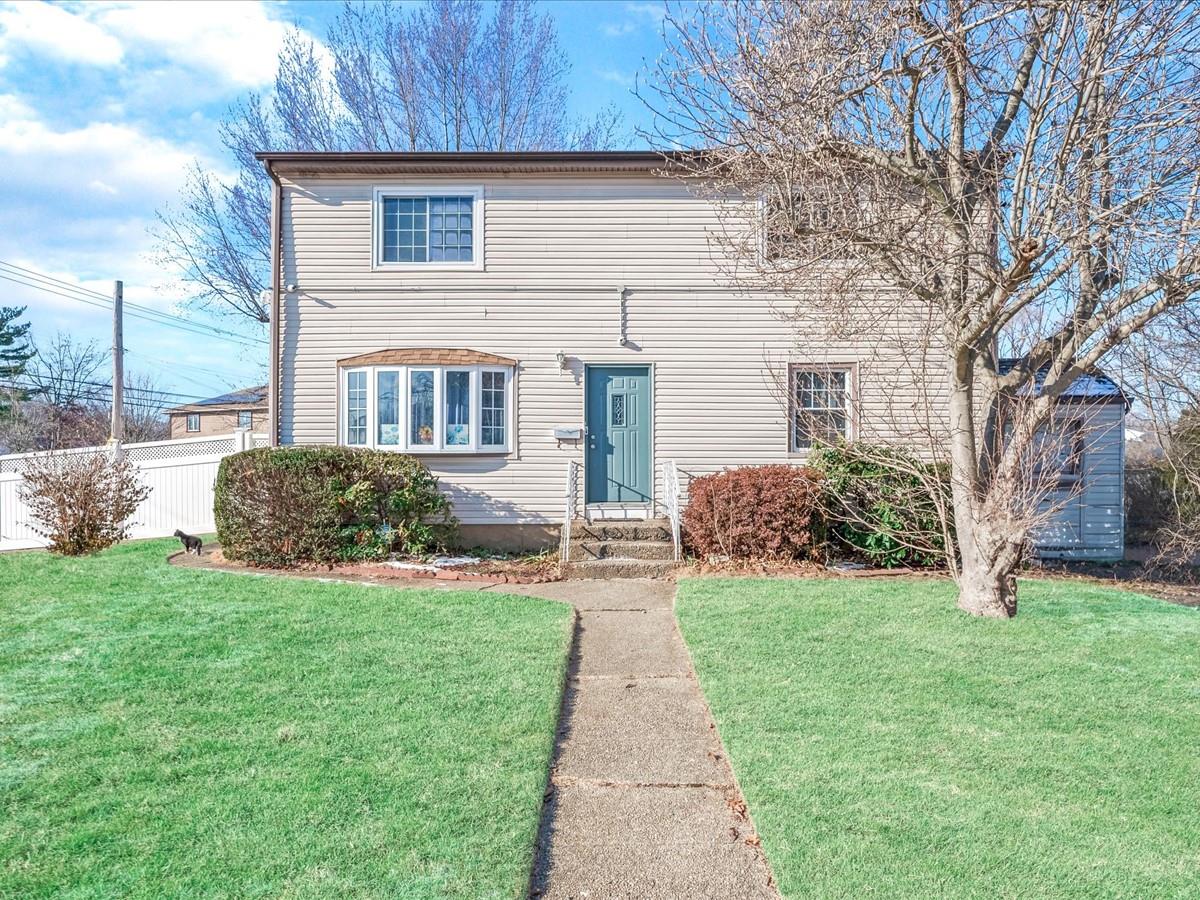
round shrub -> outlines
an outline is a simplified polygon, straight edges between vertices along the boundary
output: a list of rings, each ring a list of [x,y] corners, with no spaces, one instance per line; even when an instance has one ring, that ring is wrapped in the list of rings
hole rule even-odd
[[[683,515],[684,538],[691,552],[702,557],[717,555],[740,559],[797,560],[817,557],[821,541],[820,501],[821,497],[820,475],[813,469],[784,465],[769,465],[732,469],[693,479],[688,487],[689,499]]]
[[[885,568],[904,566],[930,567],[944,564],[946,545],[942,514],[933,491],[941,491],[941,509],[950,510],[950,488],[948,471],[895,450],[861,443],[854,443],[818,449],[809,460],[824,476],[825,514],[831,542],[866,562]]]
[[[223,458],[216,482],[214,507],[218,538],[226,557],[262,566],[284,567],[304,563],[331,563],[385,558],[393,552],[418,553],[444,546],[451,540],[455,524],[449,502],[428,469],[415,457],[389,452],[331,446],[256,448]]]
[[[137,468],[123,456],[105,451],[88,453],[54,453],[29,458],[18,494],[29,508],[34,532],[48,539],[51,552],[72,556],[98,552],[124,539],[133,524],[131,520],[141,502],[149,496],[150,489],[139,481]]]

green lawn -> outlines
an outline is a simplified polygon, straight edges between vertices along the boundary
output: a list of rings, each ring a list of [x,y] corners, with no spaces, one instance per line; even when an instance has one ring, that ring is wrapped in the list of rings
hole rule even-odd
[[[1016,621],[973,620],[955,610],[953,586],[927,580],[691,580],[681,582],[678,607],[682,629],[780,887],[787,897],[1200,897],[1200,611],[1121,592],[1066,583],[1025,582]]]
[[[525,890],[556,721],[569,641],[570,610],[561,604],[489,594],[407,591],[174,569],[162,562],[178,542],[128,544],[93,558],[65,560],[37,552],[0,556],[0,897],[60,896],[81,897],[219,896],[230,897],[513,897]]]

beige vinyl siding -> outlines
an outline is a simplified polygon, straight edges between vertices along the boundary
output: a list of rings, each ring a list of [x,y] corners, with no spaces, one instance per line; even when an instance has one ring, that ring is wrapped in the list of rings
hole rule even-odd
[[[170,439],[233,434],[238,428],[238,410],[211,410],[209,411],[194,411],[190,414],[199,415],[200,427],[199,431],[187,432],[187,419],[189,412],[169,413]],[[265,427],[267,419],[267,408],[255,408],[252,412],[252,423],[251,430],[261,430]]]
[[[737,465],[804,461],[790,453],[786,399],[783,393],[789,363],[842,363],[854,365],[860,434],[896,436],[912,426],[921,391],[909,367],[921,323],[901,320],[881,323],[882,350],[826,340],[798,301],[736,291],[725,284],[717,260],[719,219],[711,203],[662,178],[550,177],[482,180],[310,179],[284,184],[284,282],[298,286],[281,300],[280,440],[284,443],[331,443],[338,440],[338,359],[387,347],[462,347],[517,358],[516,440],[510,455],[424,457],[450,493],[464,524],[561,522],[567,462],[583,459],[583,443],[555,441],[554,426],[583,424],[584,364],[633,364],[653,366],[653,445],[656,473],[667,459],[691,476]],[[375,186],[401,183],[484,187],[484,270],[372,270],[372,194]],[[566,355],[568,371],[559,371],[558,352]]]

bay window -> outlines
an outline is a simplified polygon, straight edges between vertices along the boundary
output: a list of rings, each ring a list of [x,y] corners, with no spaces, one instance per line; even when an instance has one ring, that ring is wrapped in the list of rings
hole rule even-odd
[[[472,453],[505,452],[509,451],[513,403],[513,368],[481,365],[413,365],[409,366],[377,365],[343,369],[340,438],[347,445],[394,449],[418,453]]]

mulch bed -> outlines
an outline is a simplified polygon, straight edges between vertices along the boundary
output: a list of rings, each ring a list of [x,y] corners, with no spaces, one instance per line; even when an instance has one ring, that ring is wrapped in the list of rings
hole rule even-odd
[[[370,583],[405,582],[416,580],[438,582],[467,582],[480,586],[500,584],[533,584],[561,580],[556,559],[543,559],[538,560],[512,559],[481,560],[476,564],[440,569],[397,568],[379,563],[359,563],[329,566],[323,565],[305,565],[286,569],[254,566],[238,561],[226,559],[219,545],[209,543],[200,557],[179,552],[168,559],[173,565],[257,574],[271,574],[311,578],[329,578]]]
[[[691,576],[732,577],[826,578],[831,577],[863,577],[870,578],[904,576],[913,577],[946,577],[944,572],[907,568],[843,567],[810,561],[724,560],[693,560],[683,563],[677,574]]]

